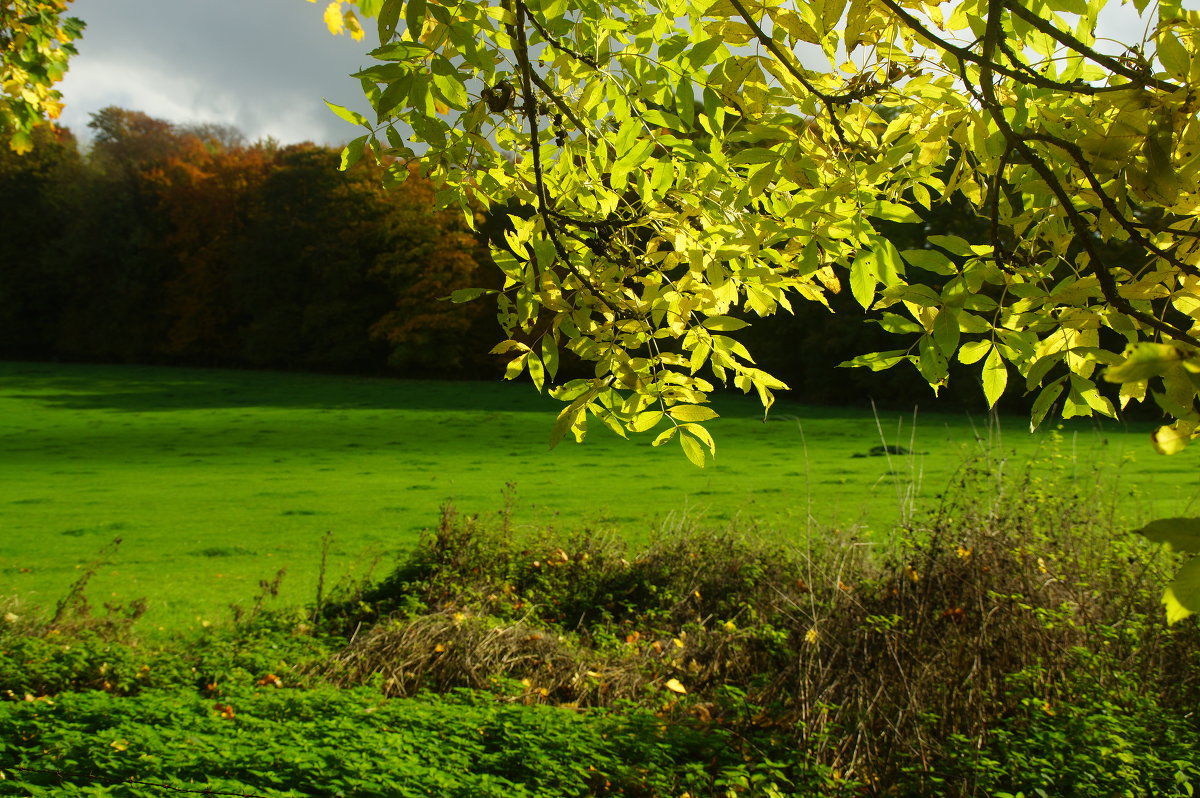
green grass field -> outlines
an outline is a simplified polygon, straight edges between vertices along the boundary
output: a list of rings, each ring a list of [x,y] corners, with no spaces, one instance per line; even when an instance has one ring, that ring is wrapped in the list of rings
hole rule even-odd
[[[717,402],[719,461],[703,471],[692,467],[675,445],[653,449],[648,435],[628,443],[598,426],[583,445],[565,443],[548,452],[546,442],[558,403],[536,395],[528,385],[407,381],[252,372],[0,363],[0,593],[51,606],[104,545],[119,535],[125,542],[89,588],[94,602],[150,598],[152,623],[170,628],[226,618],[228,603],[251,601],[260,581],[287,567],[282,600],[299,603],[314,596],[323,534],[333,532],[329,577],[360,573],[381,553],[381,571],[437,519],[438,507],[449,500],[465,513],[499,510],[506,483],[516,484],[518,527],[606,527],[638,540],[686,514],[716,527],[737,519],[794,539],[832,529],[863,528],[878,539],[894,527],[904,507],[929,507],[967,457],[988,449],[1011,469],[1055,448],[1067,458],[1067,477],[1092,486],[1098,470],[1106,484],[1097,500],[1113,501],[1132,522],[1185,511],[1198,486],[1193,450],[1169,459],[1154,456],[1146,437],[1150,426],[1074,424],[1053,436],[1027,434],[1027,421],[1013,417],[992,428],[984,415],[923,412],[872,414],[865,410],[798,407],[781,401],[766,424],[755,401],[734,397]],[[912,456],[863,456],[882,442],[909,447]]]

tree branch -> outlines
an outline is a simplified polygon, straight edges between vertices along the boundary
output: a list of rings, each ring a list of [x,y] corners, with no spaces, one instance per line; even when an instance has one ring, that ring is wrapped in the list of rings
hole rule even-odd
[[[529,60],[528,43],[525,29],[526,9],[523,0],[514,0],[516,22],[515,27],[516,40],[514,51],[520,73],[521,89],[524,101],[524,111],[530,131],[532,157],[539,214],[543,220],[548,235],[565,267],[584,285],[590,287],[598,302],[609,312],[615,312],[591,281],[574,266],[566,249],[558,235],[556,226],[551,217],[551,204],[545,183],[544,172],[541,160],[538,104],[533,93],[534,73]]]
[[[729,0],[734,8],[754,33],[757,39],[798,82],[811,94],[819,98],[825,106],[835,132],[844,147],[849,145],[844,135],[844,131],[834,109],[835,102],[834,98],[820,91],[792,62],[785,54],[772,37],[768,36],[753,18],[740,0]]]
[[[1156,256],[1164,259],[1174,267],[1191,276],[1200,276],[1200,269],[1181,261],[1149,240],[1127,219],[1104,189],[1098,178],[1092,171],[1081,149],[1078,145],[1053,135],[1026,131],[1022,133],[1026,141],[1041,141],[1057,147],[1068,153],[1083,174],[1089,185],[1098,196],[1103,207],[1130,236],[1134,243]]]
[[[597,135],[588,129],[562,97],[549,86],[537,73],[530,69],[529,73],[532,81],[538,88],[542,90],[555,105],[588,140],[594,144],[597,140]]]
[[[1099,53],[1069,33],[1058,28],[1048,21],[1021,5],[1020,0],[1010,0],[1004,4],[1007,9],[1036,29],[1114,73],[1122,76],[1139,85],[1167,92],[1173,92],[1187,87],[1157,79],[1129,67],[1116,58]]]
[[[555,49],[568,55],[598,71],[600,68],[596,60],[564,44],[560,40],[549,33],[537,18],[526,9],[525,17],[549,45]]]
[[[1027,85],[1084,95],[1093,95],[1116,90],[1124,90],[1125,86],[1109,87],[1093,87],[1086,83],[1064,83],[1033,73],[1010,69],[997,62],[989,58],[991,71]],[[982,67],[985,59],[968,48],[955,45],[932,32],[894,0],[878,0],[911,29],[936,47],[952,54],[961,61],[972,63]]]
[[[1044,160],[1008,122],[996,97],[992,65],[995,49],[1001,33],[1001,16],[1004,0],[989,0],[983,45],[980,78],[980,88],[985,107],[1011,147],[1022,154],[1058,200],[1075,231],[1075,237],[1088,256],[1090,269],[1096,277],[1106,301],[1116,310],[1171,338],[1200,347],[1200,340],[1187,331],[1134,308],[1128,300],[1120,295],[1115,279],[1104,263],[1095,246],[1092,227],[1074,205],[1072,199],[1056,176]]]

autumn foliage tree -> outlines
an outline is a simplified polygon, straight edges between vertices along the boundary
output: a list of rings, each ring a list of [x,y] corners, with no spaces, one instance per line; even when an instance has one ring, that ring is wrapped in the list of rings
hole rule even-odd
[[[417,177],[398,191],[384,190],[381,167],[368,165],[340,173],[338,151],[309,144],[282,147],[269,141],[249,145],[234,131],[214,126],[178,126],[135,111],[109,107],[93,116],[94,144],[84,159],[68,133],[45,126],[36,129],[33,153],[0,155],[0,186],[13,208],[0,219],[0,356],[64,357],[77,359],[442,375],[496,373],[486,353],[482,307],[467,313],[438,299],[477,283],[484,253],[458,213],[434,211],[429,184]]]

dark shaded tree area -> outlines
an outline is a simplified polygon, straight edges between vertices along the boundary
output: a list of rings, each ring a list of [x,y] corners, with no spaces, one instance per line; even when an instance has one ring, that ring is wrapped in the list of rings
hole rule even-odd
[[[135,111],[109,107],[93,116],[94,143],[82,156],[70,131],[42,126],[34,152],[24,156],[0,151],[0,357],[394,373],[409,375],[492,377],[500,372],[487,353],[496,338],[493,320],[483,304],[454,305],[438,300],[456,289],[488,284],[495,269],[484,269],[486,250],[456,214],[434,212],[432,187],[416,176],[399,188],[384,189],[379,172],[364,165],[340,173],[338,151],[309,144],[282,147],[268,141],[247,145],[237,131],[220,126],[176,126]]]

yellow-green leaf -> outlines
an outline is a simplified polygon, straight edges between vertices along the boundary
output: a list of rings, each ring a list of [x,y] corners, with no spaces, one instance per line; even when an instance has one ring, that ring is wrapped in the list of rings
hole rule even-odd
[[[664,445],[672,439],[677,433],[679,428],[674,424],[660,433],[656,437],[652,443],[652,445],[656,447]]]
[[[959,362],[967,365],[975,363],[981,359],[992,349],[993,345],[991,341],[984,340],[980,341],[973,341],[962,344],[958,351],[957,358]]]
[[[1159,427],[1151,435],[1152,444],[1158,453],[1168,455],[1177,453],[1185,448],[1194,436],[1194,430],[1191,426],[1177,421],[1172,424]]]
[[[1181,567],[1164,593],[1162,601],[1165,607],[1168,624],[1173,624],[1200,611],[1200,557],[1192,557]]]
[[[680,434],[679,439],[683,450],[688,459],[695,465],[701,468],[705,468],[705,456],[703,448],[699,440],[688,434]]]
[[[1143,342],[1127,349],[1125,353],[1126,360],[1118,365],[1110,367],[1105,371],[1104,378],[1110,382],[1135,382],[1162,375],[1188,355],[1176,345],[1163,343]]]
[[[648,431],[658,424],[664,418],[664,412],[657,410],[641,412],[630,424],[630,429],[635,432],[644,432]]]
[[[726,332],[740,330],[750,325],[746,322],[729,316],[711,316],[702,321],[702,326],[708,330]]]
[[[680,422],[703,422],[717,417],[719,415],[715,411],[708,407],[696,405],[676,405],[667,411],[671,417]]]
[[[340,0],[334,0],[326,6],[323,17],[328,30],[333,35],[338,35],[343,32],[344,24],[344,18],[342,13]]]
[[[1164,30],[1157,36],[1157,56],[1171,77],[1178,81],[1186,83],[1188,79],[1191,62],[1191,58],[1187,50],[1171,30]]]
[[[983,388],[989,409],[994,407],[997,401],[1003,393],[1007,385],[1007,368],[998,350],[993,347],[985,360],[982,374]]]

